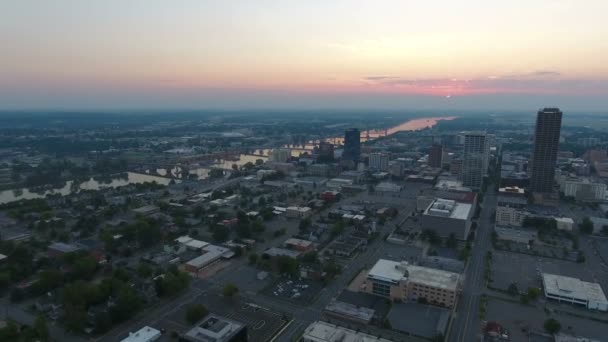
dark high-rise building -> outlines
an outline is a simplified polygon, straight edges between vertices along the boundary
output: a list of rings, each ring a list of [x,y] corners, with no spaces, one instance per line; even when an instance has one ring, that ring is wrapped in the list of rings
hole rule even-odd
[[[489,151],[489,146],[486,133],[484,132],[467,132],[464,136],[464,150],[461,176],[464,185],[478,191],[482,187],[484,176],[486,175],[488,167]]]
[[[334,159],[334,145],[328,142],[323,141],[319,143],[318,154],[318,159],[316,159],[320,162],[332,162]]]
[[[428,165],[431,167],[437,168],[441,168],[442,166],[443,148],[441,144],[433,144],[430,149],[429,154]]]
[[[531,168],[530,191],[537,193],[551,193],[553,189],[555,171],[559,144],[562,116],[562,112],[557,108],[544,108],[538,112],[536,122],[534,142],[534,148],[532,158]]]
[[[355,128],[351,128],[345,131],[344,145],[344,149],[342,159],[352,161],[356,163],[360,160],[360,153],[361,149],[360,138],[360,133],[359,129]]]

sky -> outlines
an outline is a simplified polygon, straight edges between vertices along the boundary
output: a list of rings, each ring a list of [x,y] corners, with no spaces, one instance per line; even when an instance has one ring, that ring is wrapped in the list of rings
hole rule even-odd
[[[565,110],[608,111],[608,0],[520,0],[498,1],[476,0],[187,0],[112,0],[94,1],[72,0],[0,0],[0,109],[239,109],[280,108],[289,109],[344,108],[531,110],[547,106],[558,106]]]

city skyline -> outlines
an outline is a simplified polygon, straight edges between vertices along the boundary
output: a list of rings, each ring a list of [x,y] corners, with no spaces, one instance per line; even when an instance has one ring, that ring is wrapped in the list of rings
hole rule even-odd
[[[111,1],[95,4],[64,0],[51,3],[27,1],[1,3],[0,40],[5,48],[0,74],[0,109],[167,108],[343,108],[481,109],[498,108],[520,110],[551,105],[568,110],[604,110],[608,88],[608,67],[604,62],[608,57],[608,27],[602,24],[608,5],[605,1],[587,1],[585,5],[569,0],[513,1],[489,6],[481,1],[419,3],[408,1],[339,1],[325,2],[267,1],[218,3],[207,1],[184,1],[178,6],[166,1]]]

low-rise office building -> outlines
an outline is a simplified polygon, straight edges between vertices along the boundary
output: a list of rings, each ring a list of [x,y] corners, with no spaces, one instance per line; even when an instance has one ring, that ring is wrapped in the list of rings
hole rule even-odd
[[[375,186],[375,191],[378,192],[384,192],[399,193],[401,190],[401,186],[398,185],[394,183],[386,182],[382,182]]]
[[[496,224],[500,226],[510,226],[521,227],[525,218],[529,214],[526,212],[527,202],[523,188],[514,187],[499,188],[499,195],[497,196],[496,215]]]
[[[287,248],[295,250],[302,252],[306,252],[310,251],[314,249],[314,245],[312,241],[294,238],[289,238],[284,242],[284,246]]]
[[[525,244],[529,244],[534,241],[538,241],[538,234],[536,230],[527,228],[517,227],[506,227],[497,225],[494,229],[498,240],[509,241],[517,243]]]
[[[247,342],[247,327],[242,323],[223,317],[213,314],[209,314],[198,323],[191,329],[181,336],[180,340],[186,342]]]
[[[316,321],[308,326],[305,330],[301,338],[301,342],[339,342],[337,341],[346,342],[392,342],[389,340],[353,330],[329,323],[321,321]]]
[[[121,342],[151,342],[159,340],[162,335],[160,331],[148,326],[146,326],[135,332],[130,332],[128,337],[121,340]]]
[[[354,183],[355,182],[351,179],[339,178],[331,178],[326,184],[327,188],[339,190],[343,188],[341,187],[353,185]]]
[[[558,230],[567,231],[572,231],[574,226],[574,222],[572,218],[564,217],[558,217],[554,219],[556,220],[557,228]]]
[[[298,218],[302,219],[310,217],[312,215],[312,211],[310,207],[297,207],[293,206],[291,207],[287,207],[286,212],[286,216],[289,218]]]
[[[598,217],[591,217],[588,219],[590,219],[593,225],[593,234],[602,234],[604,227],[608,227],[608,218]]]
[[[593,283],[582,281],[576,278],[562,276],[553,274],[543,273],[542,280],[545,296],[547,298],[569,303],[582,305],[589,309],[604,311],[608,311],[608,301],[601,287],[598,283]]]
[[[352,321],[357,323],[368,324],[372,321],[376,310],[356,305],[335,300],[333,300],[324,308],[324,314],[329,317],[337,318],[343,320]]]
[[[574,198],[579,201],[588,201],[586,202],[602,201],[606,199],[607,189],[607,185],[600,181],[595,181],[585,177],[573,177],[566,175],[558,176],[558,182],[560,186],[560,190],[565,196]]]
[[[438,198],[431,203],[424,212],[421,219],[422,228],[425,230],[433,230],[442,238],[447,238],[453,233],[458,240],[466,240],[470,230],[471,220],[473,214],[472,205],[467,203],[457,202],[453,200],[442,199]]]
[[[228,259],[234,256],[234,252],[227,248],[214,245],[207,245],[201,249],[203,254],[185,263],[184,268],[188,272],[196,274],[207,267],[217,262],[222,259]]]
[[[394,301],[415,301],[422,299],[431,304],[447,307],[453,307],[457,300],[458,294],[460,290],[460,283],[461,279],[460,274],[421,266],[411,265],[405,261],[397,262],[388,260],[380,259],[372,268],[368,273],[366,278],[361,287],[361,291],[390,299]]]

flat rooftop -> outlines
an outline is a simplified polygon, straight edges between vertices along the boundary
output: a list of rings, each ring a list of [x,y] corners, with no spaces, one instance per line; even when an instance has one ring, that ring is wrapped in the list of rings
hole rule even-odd
[[[307,341],[322,342],[391,342],[391,341],[383,338],[377,337],[367,334],[332,324],[320,321],[316,321],[308,326],[305,330],[302,338]]]
[[[327,312],[368,322],[371,321],[375,313],[375,310],[369,308],[357,306],[352,304],[334,300],[333,300],[323,309]]]
[[[461,220],[467,220],[469,217],[472,209],[472,205],[468,203],[463,203],[445,199],[438,198],[433,201],[425,211],[424,215],[443,217]]]
[[[301,253],[297,251],[288,249],[275,247],[270,247],[262,253],[272,257],[279,256],[287,256],[293,258],[297,258]]]
[[[529,240],[535,240],[538,238],[538,234],[536,230],[527,228],[517,227],[495,226],[494,230],[495,230],[499,237],[522,238],[523,239],[525,238]]]
[[[400,331],[417,336],[430,339],[440,334],[444,335],[446,331],[450,315],[450,310],[435,306],[416,303],[395,303],[387,317],[391,325],[392,329]]]
[[[396,283],[402,280],[406,280],[420,284],[424,284],[433,287],[455,291],[458,287],[460,275],[456,273],[422,266],[411,265],[404,261],[400,262],[382,259],[380,259],[372,268],[368,273],[368,278]]]
[[[188,265],[197,268],[201,268],[220,258],[221,257],[221,253],[213,252],[208,252],[191,260],[186,263]]]
[[[135,332],[130,332],[128,337],[121,340],[121,342],[147,342],[154,341],[160,338],[161,332],[158,330],[148,326],[146,326]]]
[[[549,294],[558,295],[566,297],[597,302],[608,303],[608,301],[601,287],[598,283],[594,283],[586,282],[576,278],[569,277],[545,273],[542,274],[545,292]]]
[[[303,247],[308,247],[312,245],[312,242],[308,240],[299,239],[295,238],[289,238],[283,243],[286,245],[291,245]]]
[[[200,322],[194,327],[184,334],[187,340],[191,341],[212,342],[217,342],[228,341],[235,335],[245,327],[242,323],[227,318],[212,314],[209,314]]]
[[[400,262],[392,261],[391,260],[379,259],[376,263],[368,273],[368,278],[392,282],[396,283],[406,278],[404,269],[399,268]]]
[[[434,287],[456,291],[458,287],[460,276],[459,274],[437,269],[413,265],[409,265],[407,268],[409,272],[409,281]]]

